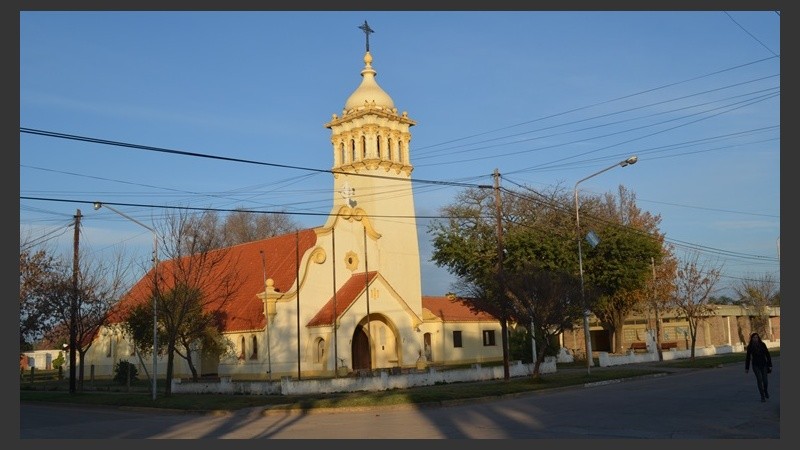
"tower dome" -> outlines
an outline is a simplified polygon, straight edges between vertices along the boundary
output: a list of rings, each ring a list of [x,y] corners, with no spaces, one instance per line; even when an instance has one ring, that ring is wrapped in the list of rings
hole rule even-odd
[[[357,108],[366,106],[373,107],[382,107],[390,110],[394,108],[394,103],[390,96],[375,82],[376,71],[371,67],[372,57],[368,50],[364,57],[365,67],[361,72],[362,78],[362,82],[346,101],[344,109],[345,113]]]

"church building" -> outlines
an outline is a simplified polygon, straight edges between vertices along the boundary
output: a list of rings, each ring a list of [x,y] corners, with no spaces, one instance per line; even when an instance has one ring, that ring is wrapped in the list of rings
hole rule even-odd
[[[331,130],[332,158],[332,207],[326,222],[321,226],[223,249],[227,258],[235,258],[242,285],[223,306],[223,333],[234,350],[220,358],[203,357],[202,348],[193,348],[193,359],[201,375],[229,376],[234,379],[273,380],[288,376],[298,378],[342,376],[377,370],[416,370],[432,365],[441,366],[502,361],[500,323],[490,315],[474,312],[456,298],[422,296],[418,237],[411,177],[413,171],[410,128],[416,124],[406,112],[399,113],[392,98],[378,85],[368,42],[359,85],[346,100],[341,115],[334,114],[325,127]],[[105,327],[86,356],[86,365],[94,365],[97,376],[113,376],[113,367],[120,359],[147,366],[148,357],[137,358],[124,335],[111,326]],[[150,297],[148,275],[144,276],[122,302],[144,302]],[[183,359],[175,357],[174,377],[187,377],[192,375]],[[166,372],[166,356],[158,358],[158,377]],[[172,261],[159,262],[159,270],[168,270]],[[205,289],[214,289],[214,282],[204,282]]]

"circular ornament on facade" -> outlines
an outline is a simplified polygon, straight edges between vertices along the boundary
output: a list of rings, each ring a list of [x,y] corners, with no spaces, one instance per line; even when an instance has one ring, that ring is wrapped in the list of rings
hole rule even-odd
[[[345,256],[345,262],[346,266],[349,270],[354,271],[358,268],[359,259],[356,253],[352,251],[348,251]]]

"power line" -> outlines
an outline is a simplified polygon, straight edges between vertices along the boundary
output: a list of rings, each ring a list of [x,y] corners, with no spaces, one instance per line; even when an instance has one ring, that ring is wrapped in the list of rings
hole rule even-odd
[[[728,17],[734,23],[747,34],[762,46],[775,56],[779,58],[780,56],[773,51],[746,29],[731,16],[727,11],[723,11]]]
[[[306,171],[329,174],[337,174],[400,181],[404,181],[420,183],[461,187],[478,187],[472,184],[444,181],[440,180],[408,179],[388,176],[322,169],[266,162],[236,158],[179,150],[102,139],[43,130],[20,127],[20,132],[30,134],[106,145],[118,147],[123,147],[162,153],[234,162]]]
[[[759,102],[778,96],[777,94],[774,95],[764,96],[756,100],[750,100],[726,106],[727,110],[720,111],[714,114],[704,116],[694,120],[677,125],[623,141],[615,143],[567,157],[562,158],[554,162],[561,162],[603,150],[631,143],[645,138],[650,137],[713,118],[722,114],[728,113]],[[527,172],[541,167],[541,165],[519,169],[509,173],[516,173]],[[668,120],[655,125],[663,124],[677,120],[702,114],[709,112],[707,111],[676,119]],[[556,146],[584,142],[590,139],[583,139],[568,143],[560,144]]]
[[[644,90],[612,99],[580,107],[512,125],[499,128],[489,131],[475,134],[461,138],[451,140],[425,147],[418,147],[417,151],[464,140],[532,123],[556,117],[591,108],[660,90],[709,77],[763,62],[775,58],[773,57],[768,57],[738,65],[682,80],[677,82],[670,83],[654,88]]]
[[[778,261],[774,258],[729,251],[673,239],[668,239],[664,236],[664,242],[672,244],[679,247],[683,247],[697,250],[701,250],[707,253],[739,258],[746,259],[753,259],[761,261],[776,262]],[[505,192],[513,196],[542,204],[562,213],[571,213],[566,206],[549,201],[545,201],[526,196],[510,190],[506,188],[500,188]],[[596,221],[609,226],[613,226],[625,229],[631,232],[637,233],[649,237],[653,237],[648,233],[624,224],[619,224],[606,219],[586,214],[586,216]],[[534,190],[506,178],[504,180],[537,194],[537,196],[544,198],[544,196]]]
[[[104,200],[103,205],[123,206],[145,208],[174,210],[193,211],[235,212],[244,212],[258,214],[294,215],[307,216],[346,216],[336,213],[285,211],[267,211],[237,208],[216,208],[202,207],[153,205],[133,203],[107,202]],[[87,204],[92,205],[95,201],[76,200],[68,199],[20,196],[20,200],[27,200],[83,204]],[[456,218],[460,218],[458,216],[406,215],[370,215],[370,217],[389,218],[439,219]]]
[[[776,74],[754,79],[717,88],[711,89],[661,101],[638,106],[622,110],[611,112],[590,117],[513,134],[466,144],[449,147],[441,150],[455,150],[468,146],[496,141],[519,136],[581,123],[631,112],[678,101],[731,88],[780,76]],[[578,130],[573,130],[566,132],[510,142],[489,146],[476,147],[465,150],[458,150],[459,153],[472,152],[502,145],[508,145],[538,139],[542,139],[576,131],[584,131],[589,129],[641,119],[649,116],[643,116],[591,127]],[[454,152],[441,153],[433,155],[421,156],[424,152],[415,151],[415,161],[416,161],[446,156]],[[659,115],[712,103],[713,101],[656,113],[650,116]],[[778,87],[770,88],[729,97],[728,99],[751,95],[765,91],[779,89]]]

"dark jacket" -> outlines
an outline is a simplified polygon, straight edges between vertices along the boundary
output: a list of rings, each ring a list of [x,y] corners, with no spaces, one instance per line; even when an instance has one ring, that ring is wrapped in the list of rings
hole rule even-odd
[[[765,367],[772,368],[771,356],[765,343],[759,340],[757,343],[748,344],[747,348],[745,364],[745,369],[749,370],[752,361],[753,367]]]

